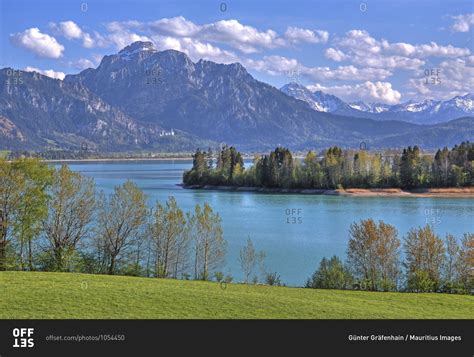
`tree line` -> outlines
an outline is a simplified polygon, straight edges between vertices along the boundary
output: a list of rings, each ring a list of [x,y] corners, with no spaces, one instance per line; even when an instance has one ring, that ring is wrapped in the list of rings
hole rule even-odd
[[[428,225],[410,230],[404,238],[403,243],[398,237],[398,233],[395,227],[382,221],[376,222],[370,219],[354,223],[350,227],[346,260],[344,264],[341,259],[336,256],[322,259],[318,268],[306,283],[306,287],[313,288],[342,289],[353,289],[373,291],[445,292],[450,293],[470,293],[474,286],[474,234],[468,233],[464,234],[459,244],[453,235],[447,234],[443,240],[435,231],[433,227]],[[404,254],[402,259],[402,249]]]
[[[0,270],[23,270],[62,271],[107,274],[119,274],[175,278],[208,280],[223,266],[226,252],[226,242],[223,237],[221,218],[208,204],[196,205],[193,212],[183,212],[172,196],[164,203],[157,202],[155,208],[148,208],[146,194],[130,181],[115,187],[111,194],[97,193],[94,181],[70,170],[65,164],[59,169],[54,169],[35,159],[28,158],[11,161],[0,161]]]
[[[370,153],[365,150],[347,150],[334,146],[318,154],[310,150],[303,159],[295,159],[289,149],[278,147],[267,155],[254,157],[252,166],[245,168],[242,156],[234,147],[225,146],[214,156],[211,150],[205,151],[198,149],[193,156],[193,168],[183,174],[184,185],[223,185],[278,188],[317,189],[359,188],[395,188],[410,189],[440,187],[465,187],[474,186],[474,143],[464,142],[450,149],[446,147],[438,150],[433,154],[423,153],[418,146],[404,148],[400,151],[388,150],[383,153]]]

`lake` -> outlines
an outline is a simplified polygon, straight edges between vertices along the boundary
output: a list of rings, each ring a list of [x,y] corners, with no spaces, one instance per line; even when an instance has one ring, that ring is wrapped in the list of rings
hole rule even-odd
[[[184,189],[176,185],[182,182],[182,174],[184,170],[191,168],[192,162],[187,160],[168,160],[164,161],[130,161],[69,163],[71,169],[87,176],[94,178],[98,189],[107,193],[127,179],[134,181],[149,197],[149,204],[154,206],[157,200],[163,202],[170,196],[174,196],[182,209],[190,212],[197,203],[207,202],[222,216],[224,236],[228,243],[225,272],[233,275],[235,280],[240,281],[242,277],[238,261],[239,250],[245,245],[247,238],[251,238],[256,248],[266,252],[266,271],[278,272],[285,284],[293,286],[302,286],[317,266],[321,258],[336,255],[344,259],[348,238],[349,227],[352,222],[367,218],[380,219],[397,227],[400,238],[410,229],[427,223],[433,223],[438,234],[443,236],[449,232],[460,238],[464,232],[474,232],[474,199],[468,198],[367,197],[354,197],[286,194],[267,194],[247,192],[233,192]]]

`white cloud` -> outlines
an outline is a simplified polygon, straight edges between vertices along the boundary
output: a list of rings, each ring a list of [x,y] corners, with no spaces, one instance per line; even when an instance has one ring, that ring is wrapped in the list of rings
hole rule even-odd
[[[330,34],[326,31],[318,30],[314,31],[295,27],[288,27],[284,35],[286,39],[293,43],[307,42],[308,43],[326,43],[328,40]]]
[[[254,27],[241,24],[239,21],[233,19],[229,20],[221,20],[214,23],[203,25],[195,36],[199,39],[201,38],[210,41],[221,42],[226,43],[244,53],[254,53],[259,51],[259,48],[274,48],[285,45],[283,39],[279,38],[277,33],[273,30],[259,31]]]
[[[260,72],[264,72],[275,76],[280,75],[284,75],[290,71],[301,71],[304,67],[296,59],[292,59],[281,56],[266,56],[260,60],[244,59],[244,65],[249,68]]]
[[[379,68],[392,69],[398,68],[414,70],[419,68],[425,64],[424,59],[430,57],[455,58],[469,55],[471,51],[467,48],[461,48],[450,45],[443,46],[433,42],[425,44],[393,43],[389,43],[386,39],[378,40],[370,36],[369,32],[362,30],[352,30],[347,32],[344,36],[333,41],[333,48],[326,50],[325,56],[335,61],[348,60],[357,65]]]
[[[265,49],[272,49],[280,47],[288,47],[300,43],[323,43],[327,42],[329,35],[327,31],[319,30],[311,30],[294,27],[288,27],[284,34],[279,34],[275,31],[270,29],[263,31],[249,25],[245,25],[234,19],[216,21],[216,22],[199,25],[192,22],[181,16],[172,18],[165,18],[150,22],[128,21],[121,22],[115,21],[107,24],[106,28],[111,33],[124,33],[128,32],[141,33],[148,36],[168,36],[174,38],[189,38],[195,41],[204,42],[225,44],[246,54],[259,52]]]
[[[95,68],[95,65],[91,60],[83,58],[80,58],[80,59],[74,62],[73,62],[69,64],[76,68],[82,70],[89,68]]]
[[[469,13],[471,14],[460,15],[451,17],[454,19],[454,23],[451,27],[452,30],[456,32],[469,32],[472,26],[474,26],[474,13]]]
[[[31,28],[21,32],[10,35],[12,43],[20,47],[22,47],[32,52],[40,57],[51,58],[59,58],[63,56],[64,46],[59,43],[55,38],[47,34],[41,33],[38,28]]]
[[[120,30],[107,35],[107,40],[111,43],[115,45],[116,49],[120,50],[124,48],[130,44],[137,41],[152,41],[148,36],[141,35],[124,30]]]
[[[82,43],[85,48],[102,47],[107,46],[107,42],[99,33],[95,32],[94,36],[82,30],[79,25],[72,21],[65,21],[58,24],[53,22],[49,22],[49,27],[55,35],[62,36],[69,40],[77,39],[82,40]]]
[[[330,86],[324,86],[317,83],[307,87],[312,91],[321,90],[321,91],[335,95],[347,101],[353,101],[360,100],[368,102],[379,102],[389,104],[396,104],[400,102],[401,96],[400,92],[392,88],[391,83],[378,81],[374,83],[369,81],[363,83],[352,85]]]
[[[153,36],[153,41],[157,49],[160,50],[172,49],[186,53],[195,62],[201,59],[209,60],[220,63],[232,63],[242,61],[234,53],[224,50],[209,43],[198,41],[191,38],[176,38],[168,36]]]
[[[309,80],[378,80],[385,79],[393,74],[388,69],[366,67],[362,68],[358,68],[354,66],[339,66],[335,68],[325,67],[307,67],[303,65],[296,60],[280,56],[266,56],[261,60],[252,60],[248,59],[244,60],[244,65],[251,69],[267,73],[271,75],[284,75],[291,71],[296,71]]]
[[[66,21],[64,22],[60,22],[59,24],[59,28],[62,34],[68,39],[77,39],[82,38],[83,34],[83,32],[79,26],[75,23],[72,21]]]
[[[429,44],[413,45],[405,43],[398,43],[390,44],[384,40],[383,43],[383,48],[390,52],[399,54],[410,57],[424,58],[429,57],[439,57],[454,58],[471,54],[468,48],[460,48],[449,45],[445,46],[441,46],[434,42],[430,42]]]
[[[455,96],[474,92],[474,56],[470,56],[465,59],[449,59],[440,63],[434,70],[439,70],[439,75],[434,78],[439,78],[440,83],[433,84],[430,80],[430,76],[426,77],[424,71],[416,71],[414,78],[409,79],[407,87],[414,91],[412,95],[421,95],[426,98],[445,99],[449,99]]]
[[[329,48],[325,50],[325,57],[326,57],[333,60],[337,62],[343,61],[343,60],[347,59],[347,56],[342,51],[334,49],[335,48]]]
[[[65,73],[57,71],[51,70],[53,69],[46,70],[42,70],[35,67],[31,67],[29,66],[24,68],[24,71],[29,72],[36,72],[49,77],[51,78],[63,80],[65,77]]]
[[[187,37],[195,35],[201,28],[190,21],[181,16],[180,15],[179,17],[169,18],[165,18],[149,23],[150,28],[156,32],[166,34],[177,36]]]

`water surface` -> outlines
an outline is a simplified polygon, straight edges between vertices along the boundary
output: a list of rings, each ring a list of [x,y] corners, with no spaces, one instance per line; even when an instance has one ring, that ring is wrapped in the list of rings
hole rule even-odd
[[[344,259],[347,244],[349,227],[352,222],[367,218],[380,219],[397,227],[401,238],[410,229],[429,222],[434,224],[437,232],[443,236],[449,232],[460,238],[464,232],[474,232],[474,200],[470,198],[371,197],[355,197],[285,194],[267,194],[247,192],[233,192],[184,189],[176,185],[182,182],[182,172],[191,167],[191,161],[183,160],[158,161],[92,162],[70,163],[71,169],[94,178],[98,189],[107,193],[127,179],[134,181],[149,197],[149,204],[153,205],[158,200],[163,202],[170,196],[174,196],[182,209],[189,212],[198,203],[208,202],[221,216],[223,221],[224,236],[228,243],[227,263],[223,271],[231,274],[239,281],[242,277],[237,258],[240,250],[245,244],[248,237],[252,239],[257,249],[266,251],[266,266],[268,271],[276,271],[287,285],[302,285],[315,269],[323,256],[328,257],[335,254]]]

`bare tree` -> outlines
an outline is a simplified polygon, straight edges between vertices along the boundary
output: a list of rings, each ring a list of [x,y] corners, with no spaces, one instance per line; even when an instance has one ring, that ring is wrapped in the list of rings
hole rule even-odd
[[[94,211],[95,201],[95,186],[93,180],[71,171],[64,164],[54,175],[51,191],[51,198],[49,202],[49,213],[47,218],[43,223],[43,227],[46,239],[47,239],[54,263],[54,268],[59,271],[63,271],[66,267],[66,260],[75,250],[77,245],[90,231]]]
[[[245,283],[249,284],[252,274],[255,274],[256,269],[261,268],[263,271],[263,264],[266,254],[262,251],[258,251],[254,248],[253,243],[249,237],[246,245],[240,250],[239,259],[238,259],[242,270],[244,274]]]
[[[446,257],[444,261],[443,278],[446,283],[454,283],[457,279],[457,275],[456,267],[458,266],[459,252],[459,246],[454,236],[450,234],[447,234],[445,244],[446,242]]]
[[[107,272],[111,275],[115,273],[117,260],[120,254],[127,250],[133,243],[134,239],[138,239],[139,234],[146,220],[146,198],[144,193],[135,184],[130,181],[126,181],[123,185],[115,187],[113,192],[108,199],[102,194],[99,203],[98,225],[97,229],[108,259],[108,265]]]

